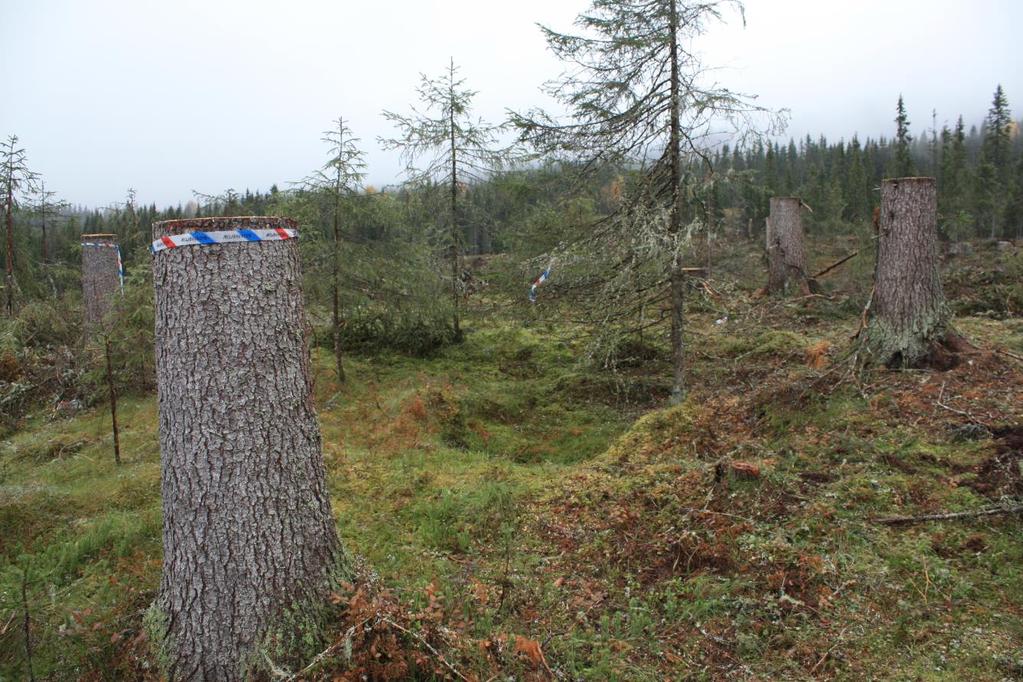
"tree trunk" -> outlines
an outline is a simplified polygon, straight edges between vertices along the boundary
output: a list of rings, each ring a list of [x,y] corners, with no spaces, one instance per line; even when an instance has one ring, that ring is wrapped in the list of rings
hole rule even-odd
[[[784,292],[788,290],[790,284],[794,284],[804,296],[816,290],[816,283],[808,277],[807,273],[801,208],[803,202],[797,197],[771,197],[770,202],[770,216],[766,223],[766,244],[769,267],[768,293]]]
[[[872,316],[862,337],[869,360],[891,367],[915,367],[925,365],[947,366],[954,361],[948,353],[958,348],[960,340],[949,328],[950,315],[939,279],[936,231],[936,193],[934,179],[926,176],[883,180],[881,191],[880,219],[874,280],[874,291],[870,309]]]
[[[9,170],[6,180],[7,192],[5,207],[6,239],[5,270],[5,287],[6,311],[9,318],[14,316],[14,239],[13,216],[13,173]]]
[[[681,168],[680,78],[678,47],[678,36],[679,24],[676,0],[671,0],[669,7],[670,53],[670,84],[671,98],[670,105],[669,160],[672,187],[671,192],[672,200],[669,230],[677,242],[681,234],[681,216],[682,204],[681,181],[682,177]],[[669,267],[669,277],[671,316],[670,336],[673,374],[673,382],[670,399],[671,404],[681,404],[685,394],[684,317],[685,274],[682,270],[681,251],[675,251]],[[681,249],[681,244],[675,243],[676,250]]]
[[[492,251],[492,244],[491,229],[489,224],[484,224],[479,228],[480,240],[479,254],[490,254]]]
[[[105,320],[113,307],[115,296],[120,289],[120,282],[117,241],[113,234],[83,234],[82,239],[82,267],[83,315],[86,328],[92,332],[103,333]]]
[[[453,329],[455,341],[462,341],[460,322],[459,302],[461,274],[461,236],[457,213],[457,156],[456,131],[454,117],[455,103],[453,93],[449,111],[450,122],[450,153],[451,175],[450,200],[452,278]]]
[[[112,357],[109,338],[104,339],[104,348],[106,376],[108,387],[112,434],[114,452],[115,464],[121,466],[119,438],[119,430],[117,416],[117,396],[114,379]]]
[[[320,632],[315,611],[346,564],[337,536],[326,487],[320,435],[312,402],[297,243],[292,240],[241,242],[177,247],[154,254],[155,322],[163,503],[163,573],[158,597],[146,619],[171,680],[241,680],[256,675],[257,651],[266,645],[276,659],[296,653],[297,640]],[[294,228],[294,223],[282,218],[230,217],[167,221],[154,224],[154,238],[194,231]]]
[[[340,273],[341,261],[340,204],[340,180],[339,178],[334,187],[335,196],[333,218],[333,247],[332,270],[332,337],[336,368],[336,376],[339,383],[344,383],[346,379],[343,363],[343,357],[341,333],[341,305],[340,301],[341,289]]]

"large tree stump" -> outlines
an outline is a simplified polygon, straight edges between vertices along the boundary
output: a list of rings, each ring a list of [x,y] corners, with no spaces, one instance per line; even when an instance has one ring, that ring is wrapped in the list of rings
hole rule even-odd
[[[81,238],[82,264],[83,316],[87,329],[94,330],[100,328],[113,306],[116,294],[121,290],[121,265],[116,236],[112,234],[83,234]]]
[[[804,204],[799,197],[771,197],[770,202],[770,215],[767,221],[766,237],[769,271],[769,277],[766,293],[786,292],[790,284],[794,284],[804,296],[816,290],[816,283],[808,277],[804,244],[804,232],[801,210]]]
[[[860,337],[868,360],[891,367],[948,366],[955,362],[951,353],[960,348],[962,341],[950,328],[950,312],[943,293],[938,270],[935,180],[929,177],[907,177],[883,180],[882,186],[873,295],[867,309],[870,318]]]
[[[311,398],[298,247],[295,239],[182,246],[154,254],[155,322],[163,503],[163,574],[158,598],[146,618],[168,675],[173,680],[243,680],[252,675],[258,652],[269,642],[286,648],[273,655],[288,656],[286,639],[299,640],[316,631],[315,613],[344,563],[326,488],[320,435]],[[283,218],[241,217],[177,220],[154,224],[154,238],[197,231],[294,228],[293,222]]]

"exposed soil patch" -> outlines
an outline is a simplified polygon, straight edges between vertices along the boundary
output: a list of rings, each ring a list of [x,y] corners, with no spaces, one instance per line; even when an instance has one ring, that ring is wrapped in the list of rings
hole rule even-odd
[[[995,453],[977,467],[977,478],[969,485],[976,491],[993,498],[1000,498],[1005,496],[1018,497],[1023,496],[1023,426],[1017,425],[994,429],[993,434],[996,440]]]

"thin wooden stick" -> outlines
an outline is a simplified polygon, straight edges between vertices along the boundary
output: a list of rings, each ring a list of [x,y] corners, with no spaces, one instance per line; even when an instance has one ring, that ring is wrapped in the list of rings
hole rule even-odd
[[[16,611],[12,609],[10,617],[6,623],[0,628],[0,636],[3,636],[8,630],[13,623],[17,615]]]
[[[811,277],[811,279],[817,279],[821,277],[843,264],[857,255],[861,251],[857,250],[828,266]]]
[[[373,617],[370,617],[349,628],[342,637],[321,653],[317,654],[308,665],[301,670],[287,678],[287,682],[292,682],[299,679],[304,675],[314,669],[320,662],[339,648],[352,641],[352,639],[357,629],[362,627]]]
[[[940,513],[912,516],[900,516],[874,519],[878,524],[894,525],[927,521],[951,520],[1007,514],[1023,513],[1023,504],[963,512],[954,512]]]
[[[121,466],[119,432],[117,414],[117,396],[114,381],[113,369],[111,355],[111,346],[109,337],[104,337],[104,350],[105,358],[106,376],[109,392],[109,400],[115,464]]]
[[[469,682],[469,679],[462,674],[439,653],[436,649],[420,636],[403,627],[397,623],[383,616],[379,621],[387,624],[415,639],[424,646],[457,677],[465,682]]]
[[[868,325],[868,317],[874,296],[875,292],[875,287],[872,287],[868,300],[862,312],[860,320],[860,325],[857,331],[852,338],[856,340]]]
[[[824,663],[841,642],[844,635],[849,626],[845,626],[839,634],[836,641],[811,669],[809,674],[812,676]]]
[[[28,575],[24,568],[22,571],[21,593],[24,616],[23,622],[24,642],[28,678],[30,682],[35,682],[36,678],[34,674],[33,663],[33,653],[31,635],[31,620],[27,593]]]

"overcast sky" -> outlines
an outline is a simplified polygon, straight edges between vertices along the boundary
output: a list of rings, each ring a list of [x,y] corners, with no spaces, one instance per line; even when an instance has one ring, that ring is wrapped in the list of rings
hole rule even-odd
[[[0,0],[0,135],[18,134],[31,164],[65,200],[99,207],[124,198],[127,187],[135,187],[140,202],[164,205],[189,201],[193,189],[216,195],[227,188],[255,190],[300,179],[322,164],[326,153],[319,136],[340,113],[349,121],[369,159],[369,182],[379,186],[401,179],[397,153],[380,151],[376,138],[393,134],[380,110],[407,111],[421,72],[438,74],[452,55],[471,87],[478,90],[478,113],[496,122],[507,108],[522,109],[546,103],[537,86],[561,71],[547,50],[535,22],[567,30],[586,0],[394,0],[390,2],[213,0]],[[791,109],[790,136],[825,133],[829,138],[892,135],[895,100],[904,95],[915,132],[930,127],[932,108],[937,109],[939,125],[963,113],[968,124],[981,121],[999,81],[1005,88],[1016,119],[1023,115],[1023,59],[1017,47],[1023,22],[1023,2],[1016,0],[747,0],[746,27],[733,15],[729,24],[715,27],[701,43],[706,62],[720,67],[718,83],[760,96],[760,104]]]

